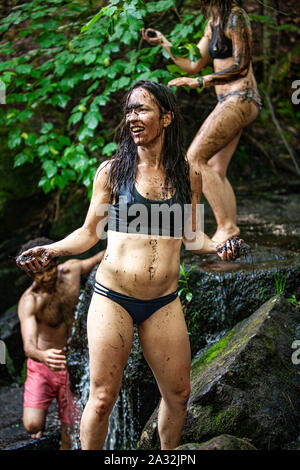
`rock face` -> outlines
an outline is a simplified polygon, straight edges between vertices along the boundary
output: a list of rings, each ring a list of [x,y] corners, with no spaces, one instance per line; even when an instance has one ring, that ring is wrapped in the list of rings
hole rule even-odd
[[[20,325],[16,307],[12,307],[3,314],[0,319],[0,335],[1,341],[3,341],[10,357],[6,357],[6,364],[0,364],[0,385],[4,385],[12,382],[14,377],[21,374],[25,359],[23,348],[23,344],[20,329]],[[10,361],[8,364],[8,358]]]
[[[194,266],[189,278],[189,289],[193,294],[193,298],[188,308],[186,320],[191,332],[190,340],[193,355],[206,346],[207,342],[216,332],[220,333],[232,328],[237,323],[243,320],[262,305],[261,304],[274,295],[284,292],[285,298],[293,295],[300,296],[300,257],[298,253],[280,250],[273,248],[269,251],[265,246],[262,250],[256,247],[251,256],[228,263],[221,262],[214,256],[203,257],[186,255],[184,259],[187,270],[190,266]],[[196,320],[192,320],[196,311]]]
[[[0,400],[0,421],[1,425],[0,432],[0,450],[58,450],[60,443],[60,424],[56,402],[52,402],[49,408],[46,420],[46,424],[42,439],[36,440],[31,438],[24,428],[22,420],[23,410],[23,398],[24,388],[14,385],[1,387]]]
[[[177,451],[186,450],[257,450],[253,445],[246,440],[238,438],[234,436],[223,434],[225,435],[218,436],[206,442],[201,444],[195,443],[184,444],[176,448]]]
[[[192,390],[189,402],[187,418],[181,439],[182,444],[192,442],[201,443],[221,434],[228,434],[241,438],[248,438],[256,448],[269,450],[278,449],[297,438],[299,432],[300,412],[300,365],[294,364],[292,344],[299,334],[300,322],[300,310],[281,296],[275,296],[265,303],[248,318],[239,323],[219,341],[193,360],[191,378]],[[157,429],[157,411],[155,411],[143,431],[139,445],[141,449],[159,448]]]

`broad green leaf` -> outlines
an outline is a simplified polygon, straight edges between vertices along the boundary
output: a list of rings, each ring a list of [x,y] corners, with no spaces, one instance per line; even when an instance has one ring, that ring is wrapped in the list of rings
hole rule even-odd
[[[90,111],[85,115],[84,120],[85,124],[87,125],[89,129],[95,129],[97,126],[100,120],[102,120],[102,117],[100,113],[96,111]]]
[[[150,2],[146,4],[147,11],[150,13],[159,12],[166,10],[174,6],[175,6],[175,4],[174,0],[159,0],[161,1]]]
[[[42,165],[42,167],[46,173],[46,174],[48,178],[52,178],[57,172],[57,167],[52,160],[46,160]]]
[[[68,121],[68,125],[75,124],[79,122],[82,118],[83,114],[82,112],[76,112],[74,113],[73,113]]]
[[[110,142],[109,144],[105,145],[105,146],[102,150],[102,154],[105,155],[111,156],[116,150],[118,146],[117,145],[115,142]]]
[[[37,151],[39,156],[41,156],[41,157],[45,155],[49,154],[49,146],[45,144],[46,145],[42,145],[38,146]]]
[[[22,141],[21,135],[21,131],[20,129],[16,129],[16,130],[10,132],[9,135],[8,142],[8,146],[11,150],[12,149],[20,145]]]
[[[26,153],[22,152],[15,156],[14,167],[15,168],[20,166],[27,162],[29,160],[29,156]]]
[[[47,123],[46,122],[42,124],[41,133],[44,134],[48,134],[53,128],[54,127],[52,123],[51,122]]]
[[[31,70],[32,70],[32,66],[29,64],[25,64],[17,66],[15,70],[16,70],[17,73],[24,74],[30,74]]]
[[[92,129],[88,128],[88,126],[84,125],[82,126],[81,126],[77,135],[77,137],[80,142],[84,140],[87,137],[93,137],[94,133]]]

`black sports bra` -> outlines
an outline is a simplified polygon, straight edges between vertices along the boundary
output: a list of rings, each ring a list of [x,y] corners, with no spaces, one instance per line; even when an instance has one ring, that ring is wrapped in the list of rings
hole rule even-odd
[[[132,191],[127,186],[123,185],[117,192],[114,204],[110,204],[108,210],[108,230],[129,233],[138,233],[164,236],[178,238],[182,238],[184,223],[184,212],[183,205],[179,203],[176,194],[167,200],[151,200],[144,197],[138,192],[134,185]]]
[[[209,45],[209,52],[210,56],[214,59],[222,59],[230,57],[232,57],[233,52],[232,49],[232,41],[223,34],[221,39],[220,41],[219,34],[219,26],[211,26],[212,30],[212,38]]]

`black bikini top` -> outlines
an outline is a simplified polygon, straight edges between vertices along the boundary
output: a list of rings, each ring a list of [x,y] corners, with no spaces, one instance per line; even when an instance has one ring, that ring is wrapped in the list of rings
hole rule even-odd
[[[223,34],[221,39],[220,41],[219,34],[219,26],[212,26],[212,38],[209,45],[209,53],[212,59],[224,59],[230,57],[232,57],[233,53],[232,48],[232,41]]]
[[[182,238],[184,223],[184,214],[183,205],[179,203],[176,194],[167,200],[151,200],[142,196],[133,185],[132,192],[127,186],[123,185],[117,192],[114,204],[110,204],[108,210],[108,230],[129,233],[138,233],[164,236],[178,238]]]

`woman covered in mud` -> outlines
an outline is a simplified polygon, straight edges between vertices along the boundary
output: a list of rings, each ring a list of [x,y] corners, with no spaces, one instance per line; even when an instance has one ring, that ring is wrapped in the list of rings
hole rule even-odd
[[[135,84],[126,95],[124,117],[117,154],[111,159],[101,164],[94,178],[92,199],[84,224],[64,239],[50,245],[34,248],[23,253],[17,261],[18,265],[27,271],[36,272],[45,268],[53,258],[64,255],[75,255],[88,250],[98,242],[107,216],[108,224],[106,253],[96,273],[94,292],[89,309],[87,325],[90,360],[90,395],[81,420],[81,449],[102,449],[107,433],[109,415],[118,396],[124,369],[132,347],[134,326],[138,327],[139,339],[144,355],[155,376],[162,398],[160,406],[158,427],[162,449],[173,449],[178,445],[185,419],[187,402],[190,391],[190,348],[188,334],[177,289],[180,263],[180,251],[182,243],[191,242],[191,248],[197,253],[217,253],[217,246],[208,237],[190,232],[187,240],[180,211],[185,205],[195,210],[200,200],[201,176],[188,165],[184,150],[181,117],[177,108],[176,100],[170,88],[150,82],[141,81]],[[242,241],[234,238],[218,249],[221,260],[235,259],[239,254]],[[180,217],[155,217],[153,209],[159,206],[179,212]]]
[[[196,63],[187,58],[174,56],[171,51],[172,45],[161,32],[150,28],[142,30],[142,37],[151,44],[160,44],[168,53],[173,61],[184,71],[191,75],[196,75],[213,59],[214,73],[196,78],[183,77],[175,79],[169,82],[168,86],[187,86],[191,88],[204,88],[214,86],[217,94],[218,103],[199,129],[188,150],[188,161],[201,172],[203,180],[203,191],[214,213],[217,224],[217,229],[211,240],[220,243],[231,237],[240,233],[236,219],[236,201],[233,189],[226,176],[228,166],[233,154],[237,147],[243,128],[252,122],[257,116],[262,104],[253,72],[251,61],[252,36],[249,20],[245,11],[234,4],[233,0],[199,0],[200,5],[208,20],[203,36],[197,45],[200,51],[201,57]]]

